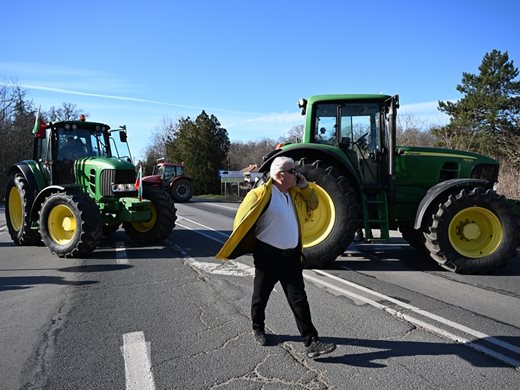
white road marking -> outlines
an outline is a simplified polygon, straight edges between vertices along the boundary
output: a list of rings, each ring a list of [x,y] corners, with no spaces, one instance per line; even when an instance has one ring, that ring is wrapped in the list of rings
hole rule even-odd
[[[458,324],[420,309],[415,308],[415,311],[430,318],[436,318],[439,322],[472,335],[478,334],[475,340],[470,340],[466,338],[458,336],[428,323],[384,305],[370,299],[309,275],[304,275],[305,278],[319,284],[353,298],[359,300],[384,311],[396,317],[401,318],[415,325],[423,328],[444,338],[460,343],[512,366],[517,370],[520,370],[520,360],[514,359],[492,350],[486,347],[475,343],[480,338],[485,338],[487,342],[491,343],[516,353],[518,349],[516,346],[509,344],[480,332]],[[363,287],[318,270],[312,270],[318,273],[336,280],[344,282],[350,286],[365,292],[371,292]],[[404,303],[391,298],[379,293],[372,291],[374,295],[389,301],[393,301],[404,307]],[[412,310],[413,306],[407,305]]]
[[[119,241],[115,243],[116,247],[115,250],[117,262],[117,264],[129,264],[129,261],[127,256],[126,249],[124,242]]]
[[[475,343],[476,340],[471,340],[457,336],[452,333],[398,311],[389,307],[350,291],[346,290],[324,281],[309,275],[304,270],[304,278],[325,286],[346,295],[364,302],[387,312],[396,317],[402,318],[414,324],[455,342],[462,343],[475,350],[485,354],[512,366],[516,369],[520,371],[520,361],[501,354],[481,345]],[[478,331],[436,315],[377,292],[368,289],[360,285],[345,280],[323,271],[313,269],[313,271],[326,277],[340,282],[359,290],[395,304],[465,333],[473,336],[478,339],[484,339],[491,344],[510,351],[516,354],[520,354],[520,348],[514,345],[507,343]],[[184,227],[217,242],[222,243],[222,241],[188,227]],[[205,227],[210,230],[214,230],[204,225],[197,223],[199,225]],[[179,251],[183,252],[182,249],[176,246]]]
[[[208,202],[204,204],[207,205],[214,207],[220,208],[227,209],[235,211],[237,210],[237,207],[232,207],[223,205],[216,203],[212,203]]]
[[[212,231],[219,235],[224,237],[226,240],[228,237],[228,235],[212,228],[192,220],[185,217],[179,217],[178,220],[185,220],[196,225],[203,227],[208,230]],[[180,224],[178,225],[181,226],[191,230],[194,230],[192,229]],[[215,241],[217,241],[221,243],[224,243],[225,241],[216,240],[215,238]],[[203,235],[207,237],[204,233],[198,233],[202,235]]]
[[[129,333],[123,334],[123,345],[121,349],[124,358],[125,366],[126,390],[155,390],[155,383],[151,367],[151,354],[150,343],[145,341],[144,332],[133,332]]]
[[[254,268],[249,266],[242,263],[231,260],[224,261],[220,263],[201,262],[196,260],[180,247],[176,244],[172,243],[176,250],[180,252],[184,256],[185,260],[191,267],[201,271],[213,274],[225,275],[234,276],[254,276]]]
[[[196,233],[212,240],[221,243],[222,245],[225,241],[220,240],[213,237],[209,235],[199,231],[194,230],[194,229],[180,223],[176,222],[176,226],[177,225],[186,229],[196,232]]]

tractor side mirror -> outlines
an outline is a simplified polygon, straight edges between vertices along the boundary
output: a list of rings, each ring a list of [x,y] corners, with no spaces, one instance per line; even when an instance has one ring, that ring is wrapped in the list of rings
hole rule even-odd
[[[127,141],[127,133],[124,131],[120,131],[119,133],[120,137],[120,141],[124,143],[128,142]]]

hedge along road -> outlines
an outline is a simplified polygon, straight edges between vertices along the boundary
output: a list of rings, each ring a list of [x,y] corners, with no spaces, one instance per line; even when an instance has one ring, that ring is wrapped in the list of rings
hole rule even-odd
[[[136,372],[154,379],[147,384],[159,388],[238,388],[270,385],[274,388],[343,388],[436,387],[515,388],[519,373],[496,357],[490,358],[460,343],[489,336],[504,342],[499,351],[513,360],[519,357],[507,347],[518,345],[518,322],[514,319],[486,317],[493,306],[518,304],[514,289],[509,287],[509,277],[518,280],[518,269],[505,270],[499,282],[482,278],[468,282],[424,264],[418,266],[411,260],[418,255],[396,238],[390,245],[352,246],[334,267],[323,272],[306,271],[308,293],[315,322],[323,338],[338,343],[338,350],[328,357],[310,362],[303,358],[294,323],[280,288],[273,295],[267,312],[269,330],[277,335],[266,349],[251,343],[248,316],[252,277],[250,256],[243,256],[235,262],[221,263],[211,258],[229,232],[236,205],[194,202],[178,206],[180,219],[168,243],[152,248],[135,247],[120,230],[91,257],[73,264],[50,256],[45,248],[19,248],[9,246],[9,236],[4,232],[0,233],[2,274],[14,271],[20,263],[6,264],[7,258],[22,254],[25,260],[42,252],[36,263],[24,265],[22,272],[35,276],[55,271],[67,284],[26,284],[23,292],[44,287],[63,288],[58,311],[48,310],[53,323],[32,324],[38,340],[25,365],[21,383],[46,383],[50,389],[73,383],[79,388],[102,388],[136,381]],[[11,308],[19,303],[5,304],[6,293],[21,292],[2,288],[2,329],[9,329],[15,317],[21,318],[28,313],[17,313]],[[469,294],[485,294],[495,300],[492,304],[482,302],[480,315],[467,307],[476,303],[471,298],[456,305],[445,301]],[[490,341],[481,344],[497,353],[499,346]],[[23,344],[22,340],[13,340],[13,350]],[[459,338],[458,343],[450,340],[450,333]],[[431,289],[442,297],[422,292]],[[496,310],[504,315],[515,310]],[[29,308],[37,313],[38,304]],[[464,288],[477,288],[469,293]]]

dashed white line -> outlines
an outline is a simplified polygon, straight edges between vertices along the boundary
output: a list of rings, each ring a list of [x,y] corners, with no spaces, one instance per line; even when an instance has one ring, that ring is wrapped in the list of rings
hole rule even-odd
[[[125,366],[126,390],[155,390],[155,383],[151,367],[151,356],[150,343],[145,341],[144,332],[133,332],[129,333],[123,334],[123,345],[121,349],[124,358]]]

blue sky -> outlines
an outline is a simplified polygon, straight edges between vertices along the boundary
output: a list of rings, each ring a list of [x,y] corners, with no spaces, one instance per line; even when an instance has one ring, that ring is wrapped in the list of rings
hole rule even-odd
[[[464,72],[476,73],[485,53],[495,49],[508,52],[515,65],[520,67],[520,4],[517,0],[417,1],[376,1],[366,2],[345,0],[253,1],[236,0],[160,1],[150,0],[143,2],[92,0],[85,2],[61,1],[7,0],[2,3],[2,22],[0,26],[0,82],[7,83],[14,81],[27,90],[27,96],[44,110],[68,101],[89,114],[89,120],[104,122],[112,126],[127,125],[134,156],[143,157],[145,149],[166,118],[195,117],[203,110],[217,116],[232,141],[279,137],[292,127],[304,123],[295,103],[299,98],[317,94],[338,93],[371,93],[400,94],[402,113],[412,113],[417,120],[426,124],[439,124],[446,120],[436,109],[438,100],[455,100],[461,97],[456,88]]]

